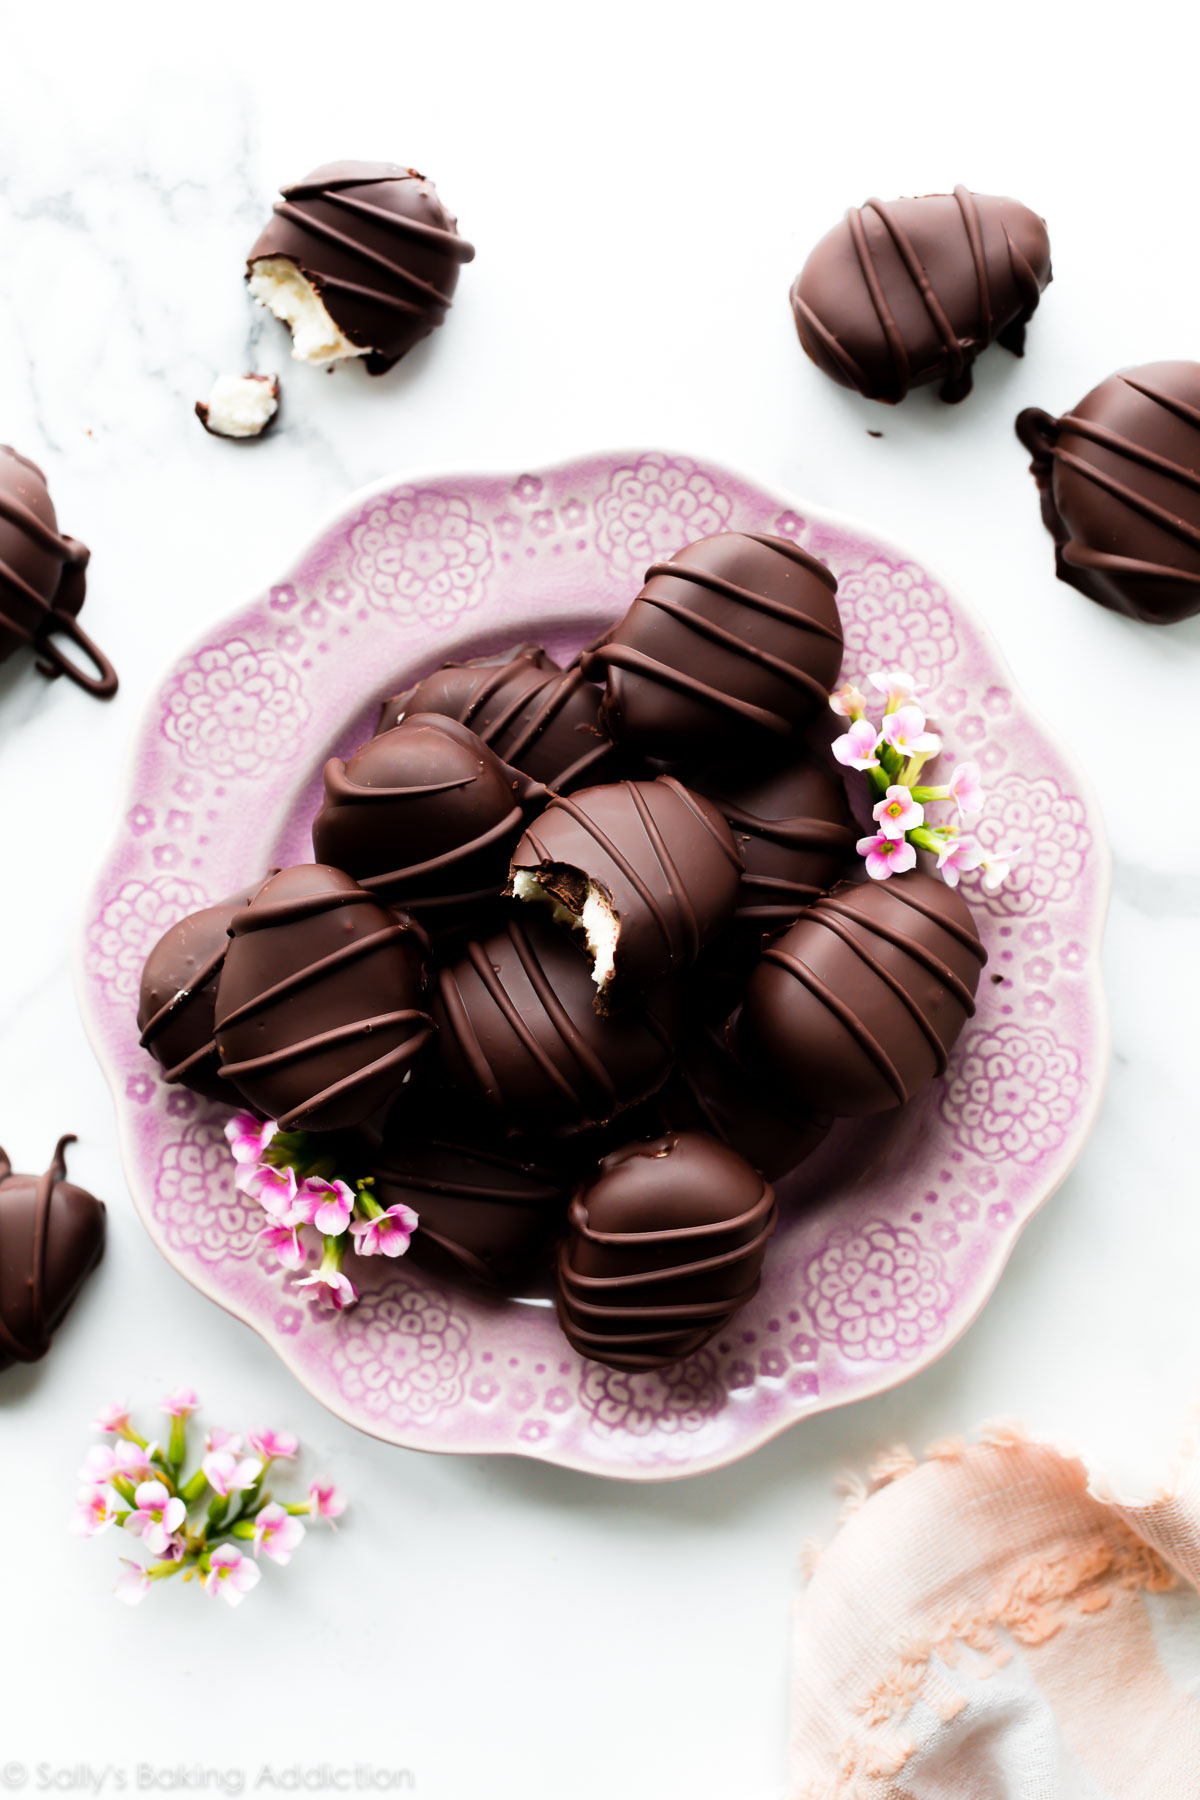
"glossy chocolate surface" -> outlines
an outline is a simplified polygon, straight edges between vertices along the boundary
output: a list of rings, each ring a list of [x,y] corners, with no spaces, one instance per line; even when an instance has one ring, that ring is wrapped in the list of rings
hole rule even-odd
[[[247,890],[186,917],[168,929],[149,954],[143,968],[137,1021],[142,1043],[163,1069],[168,1083],[181,1084],[208,1098],[229,1103],[230,1087],[220,1076],[220,1061],[215,1040],[215,1012],[217,988],[229,941],[229,928],[234,912],[248,902],[252,890]]]
[[[114,668],[77,622],[86,594],[86,571],[90,554],[85,546],[59,532],[55,509],[41,468],[9,447],[0,445],[0,663],[22,644],[31,647],[38,657],[37,668],[50,678],[63,675],[98,698],[112,698],[119,686]],[[59,640],[72,644],[84,659],[81,663],[65,653]]]
[[[56,1148],[50,1167],[41,1176],[13,1173],[6,1153],[0,1149],[0,1372],[19,1362],[36,1362],[49,1350],[52,1338],[85,1281],[103,1257],[107,1213],[102,1202],[66,1180],[65,1148],[74,1139],[65,1135]]]

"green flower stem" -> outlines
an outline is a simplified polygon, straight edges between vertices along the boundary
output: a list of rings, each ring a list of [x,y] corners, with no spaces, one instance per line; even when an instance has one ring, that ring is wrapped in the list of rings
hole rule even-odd
[[[143,1450],[148,1449],[148,1441],[127,1425],[119,1434],[123,1438],[134,1443]]]
[[[253,1540],[255,1533],[254,1520],[247,1518],[239,1521],[233,1525],[229,1534],[232,1537],[247,1541]]]
[[[173,1473],[177,1473],[182,1467],[186,1454],[186,1421],[180,1417],[173,1417],[167,1453],[167,1457]]]
[[[945,786],[913,786],[912,791],[913,800],[923,804],[949,799],[949,788]]]
[[[217,1495],[210,1503],[206,1513],[207,1530],[217,1530],[223,1526],[229,1511],[229,1498]]]
[[[937,854],[941,851],[954,834],[943,827],[934,827],[920,826],[906,833],[908,841],[918,848]]]
[[[305,1502],[303,1503],[285,1503],[285,1511],[292,1516],[303,1516],[312,1513],[312,1502]]]
[[[889,779],[885,770],[881,768],[867,770],[867,776],[872,795],[876,799],[881,799],[885,797],[889,783]]]
[[[385,1210],[379,1204],[368,1190],[371,1184],[368,1180],[357,1184],[355,1210],[358,1215],[368,1221],[383,1216]]]
[[[127,1476],[114,1474],[112,1478],[112,1486],[129,1504],[131,1508],[136,1509],[137,1503],[134,1485]]]
[[[180,1496],[189,1508],[196,1504],[202,1497],[208,1486],[207,1478],[201,1468],[194,1474],[180,1490]]]
[[[159,1580],[166,1579],[176,1574],[185,1566],[184,1562],[161,1561],[148,1567],[145,1572],[150,1580]]]

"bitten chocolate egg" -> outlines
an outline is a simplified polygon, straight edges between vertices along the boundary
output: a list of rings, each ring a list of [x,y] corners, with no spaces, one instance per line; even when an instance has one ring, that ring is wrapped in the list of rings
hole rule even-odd
[[[599,723],[600,693],[576,667],[563,671],[541,646],[523,645],[494,657],[448,663],[404,692],[384,702],[378,729],[383,732],[415,713],[437,713],[456,719],[474,731],[504,762],[554,791],[569,792],[574,788],[618,778],[618,755]]]
[[[754,751],[773,740],[789,740],[823,707],[839,673],[844,643],[833,573],[805,550],[783,538],[733,532],[702,539],[648,569],[645,585],[622,620],[580,660],[585,675],[606,679],[603,722],[617,743],[666,761]]]
[[[509,857],[523,822],[525,806],[544,796],[542,790],[517,777],[465,725],[435,714],[416,714],[362,746],[347,762],[333,758],[324,769],[326,800],[314,822],[313,840],[316,857],[353,875],[360,885],[389,904],[406,908],[431,931],[441,932],[469,924],[479,909],[501,894],[507,881]]]
[[[1057,577],[1107,608],[1151,624],[1170,624],[1200,612],[1200,362],[1162,362],[1125,370],[1100,383],[1069,413],[1057,419],[1037,409],[1025,409],[1017,420],[1017,434],[1033,455],[1032,470],[1040,489],[1043,519],[1055,541]]]
[[[648,1104],[661,1121],[661,1129],[708,1133],[741,1155],[772,1183],[801,1164],[826,1137],[832,1120],[756,1073],[751,1075],[734,1058],[725,1045],[723,1027],[695,1021],[682,1035],[678,1063],[666,1084]]]
[[[553,1236],[563,1227],[569,1190],[559,1171],[506,1144],[482,1144],[457,1138],[453,1142],[429,1138],[388,1142],[372,1168],[375,1197],[384,1208],[403,1202],[417,1213],[419,1221],[407,1259],[435,1277],[505,1291],[522,1283],[539,1264]]]
[[[437,972],[430,1008],[437,1027],[436,1066],[438,1076],[499,1127],[565,1134],[603,1123],[659,1088],[670,1070],[678,1031],[678,996],[668,983],[642,1005],[610,1018],[595,1011],[590,964],[569,935],[556,927],[540,908],[528,908]]]
[[[102,1202],[66,1180],[65,1148],[75,1139],[65,1135],[57,1146],[50,1167],[40,1176],[13,1173],[7,1155],[0,1149],[0,1370],[41,1359],[49,1349],[53,1336],[85,1282],[103,1256],[107,1215]]]
[[[751,1069],[761,1069],[812,1107],[835,1116],[863,1116],[903,1104],[946,1067],[949,1054],[974,1006],[974,997],[986,957],[967,903],[937,877],[913,870],[878,883],[842,884],[807,908],[789,930],[769,945],[749,978],[743,1007],[734,1027],[735,1050]]]
[[[1050,249],[1044,220],[1016,200],[972,193],[960,185],[953,192],[884,202],[875,198],[854,209],[815,246],[792,288],[791,301],[799,337],[807,354],[827,376],[869,398],[895,404],[913,387],[938,382],[945,402],[960,402],[971,390],[974,360],[994,341],[1017,355],[1022,354],[1025,328],[1051,278]]]
[[[229,946],[219,980],[215,1013],[216,1040],[231,1103],[238,1093],[285,1129],[330,1130],[354,1127],[395,1097],[433,1031],[423,996],[426,938],[415,921],[387,910],[340,870],[306,863],[274,875],[231,921]]]
[[[41,468],[9,447],[0,445],[0,664],[22,645],[30,646],[38,657],[38,670],[51,678],[62,674],[98,698],[112,698],[119,683],[112,665],[81,627],[78,617],[85,598],[89,550],[75,540],[60,533],[55,509]],[[60,639],[73,644],[94,667],[94,674],[63,652]]]
[[[229,928],[234,912],[247,903],[253,890],[247,890],[187,916],[169,928],[151,951],[143,967],[137,1020],[142,1044],[162,1067],[168,1084],[181,1084],[208,1098],[229,1103],[229,1084],[222,1079],[215,1037],[215,1011],[218,982],[229,943]]]
[[[345,161],[325,165],[283,191],[272,217],[249,254],[246,277],[252,294],[291,330],[294,359],[322,365],[360,356],[372,375],[382,374],[446,319],[463,264],[473,260],[474,247],[462,237],[432,183],[412,169],[385,163]]]
[[[510,892],[520,900],[546,903],[561,923],[580,932],[591,960],[598,1007],[610,1012],[633,1002],[671,972],[689,967],[731,918],[739,890],[741,863],[730,829],[717,808],[669,776],[650,781],[614,783],[555,798],[527,828],[513,853]]]
[[[560,1247],[557,1270],[559,1319],[565,1335],[579,1354],[623,1370],[659,1368],[681,1360],[708,1342],[757,1291],[765,1248],[777,1222],[773,1190],[763,1177],[732,1149],[701,1133],[671,1133],[649,1142],[631,1144],[604,1159],[595,1177],[581,1188],[569,1206],[569,1236]]]

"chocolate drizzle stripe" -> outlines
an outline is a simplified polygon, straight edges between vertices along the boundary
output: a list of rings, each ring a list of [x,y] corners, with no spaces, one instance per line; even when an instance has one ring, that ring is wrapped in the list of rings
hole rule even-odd
[[[208,957],[187,985],[179,990],[153,1014],[139,1037],[139,1046],[147,1049],[168,1019],[194,997],[220,969],[224,962],[228,947],[226,942]]]
[[[1120,572],[1163,580],[1170,580],[1189,585],[1200,585],[1200,573],[1092,549],[1076,540],[1070,540],[1060,548],[1063,560],[1072,567]]]
[[[591,1227],[585,1201],[574,1199],[568,1209],[570,1224],[591,1242],[606,1246],[638,1248],[661,1244],[698,1242],[757,1225],[759,1220],[775,1208],[773,1189],[763,1181],[759,1198],[741,1213],[732,1217],[689,1226],[670,1227],[649,1231],[604,1232]],[[636,1276],[606,1277],[573,1276],[580,1281],[609,1283],[648,1279],[648,1274],[640,1273]],[[700,1270],[712,1265],[701,1263],[688,1263],[687,1268]],[[735,1246],[739,1252],[746,1246]]]
[[[320,191],[320,196],[330,205],[372,220],[415,241],[419,241],[454,259],[466,263],[474,258],[474,246],[455,232],[378,205],[360,196],[330,188]]]
[[[403,799],[434,796],[470,787],[476,777],[474,773],[427,782],[398,787],[377,785],[364,786],[350,781],[346,776],[344,763],[335,758],[325,765],[324,776],[327,788],[340,801],[352,804],[368,804],[381,799]]]
[[[252,997],[216,1023],[218,1038],[232,1026],[239,1024],[283,998],[323,978],[335,969],[340,969],[358,960],[389,941],[406,935],[407,927],[399,923],[392,923],[359,939],[353,940],[314,962],[294,971],[275,984]]]
[[[401,263],[285,200],[275,204],[274,212],[320,240],[333,245],[348,256],[386,272],[389,276],[423,295],[433,308],[444,311],[451,303],[434,285],[417,276]],[[365,289],[371,298],[375,297],[375,289]],[[318,276],[318,281],[323,282],[324,276]]]
[[[389,1182],[420,1193],[473,1202],[513,1205],[539,1211],[558,1198],[558,1189],[548,1184],[522,1191],[498,1184],[494,1186],[420,1173],[386,1164],[376,1164],[375,1173],[378,1182]],[[506,1165],[515,1173],[522,1173],[520,1165]]]
[[[368,1037],[397,1025],[420,1021],[430,1024],[429,1016],[417,1008],[404,1008],[362,1019],[356,1019],[280,1046],[254,1057],[226,1063],[220,1071],[223,1077],[235,1082],[246,1075],[290,1064],[339,1044]],[[349,1077],[335,1084],[327,1093],[339,1092],[357,1083],[372,1070],[382,1067],[391,1059],[413,1055],[429,1036],[427,1032],[414,1034],[394,1050],[385,1054],[368,1068],[353,1071]],[[326,1095],[319,1095],[306,1101],[303,1110],[310,1111]]]
[[[330,889],[323,892],[286,899],[256,898],[254,906],[240,909],[230,924],[230,937],[243,936],[249,932],[309,918],[350,905],[369,905],[376,911],[379,903],[359,888]]]
[[[584,812],[570,797],[560,796],[552,803],[553,807],[567,814],[610,858],[645,905],[669,949],[675,949],[671,924],[650,887],[629,859],[588,813]],[[621,786],[627,790],[645,826],[645,818],[633,783],[623,782]],[[547,856],[535,833],[532,829],[529,834],[530,843],[536,848],[543,864],[554,860]],[[680,894],[681,904],[687,905],[686,895]],[[652,835],[649,841],[658,852]]]
[[[683,604],[644,591],[641,597],[643,603],[677,620],[698,635],[737,655],[753,661],[782,680],[823,699],[827,692],[824,686],[805,670],[752,644],[742,635],[718,624]]]
[[[369,891],[384,890],[400,882],[409,888],[423,877],[441,872],[471,858],[512,834],[524,815],[515,804],[508,814],[496,824],[478,836],[424,861],[408,865],[397,870],[358,878],[360,886]],[[356,791],[376,795],[400,790],[369,789]],[[447,904],[445,896],[437,900],[420,904]],[[496,891],[490,888],[483,890],[484,894]]]
[[[591,1049],[563,1006],[524,933],[510,923],[509,935],[529,981],[547,1017],[560,1039],[592,1081],[606,1104],[611,1106],[617,1099],[616,1086],[601,1060]]]
[[[907,350],[879,278],[865,230],[862,209],[851,208],[846,215],[847,224],[861,273],[889,351],[896,380],[897,397],[902,400],[908,390],[911,372]],[[877,397],[880,390],[874,389],[867,397]]]
[[[742,859],[736,847],[719,834],[710,816],[698,805],[694,793],[674,776],[659,777],[662,785],[671,789],[678,795],[688,810],[705,831],[713,846],[730,866],[741,871]]]
[[[718,689],[635,648],[617,644],[604,644],[596,654],[610,667],[642,675],[690,696],[715,709],[728,711],[781,737],[793,736],[791,724],[779,715]]]
[[[949,373],[952,379],[960,378],[966,365],[966,358],[956,332],[909,237],[885,203],[875,197],[865,203],[878,215],[890,237],[924,305],[929,318],[940,338],[947,357]]]
[[[944,1073],[948,1059],[947,1047],[915,997],[904,985],[848,927],[840,917],[817,913],[815,909],[812,916],[819,918],[822,925],[843,943],[897,999],[908,1013],[932,1051],[938,1075]],[[876,921],[870,928],[904,951],[911,953],[913,946],[882,930]]]
[[[73,616],[51,608],[34,641],[42,659],[36,664],[40,671],[48,675],[64,675],[83,690],[101,698],[109,698],[118,691],[118,679],[114,666]],[[65,655],[53,640],[59,633],[75,644],[94,665],[97,674],[90,674]]]
[[[957,184],[952,192],[958,204],[975,270],[979,311],[979,337],[984,346],[991,343],[994,328],[989,275],[978,206],[974,195],[963,184]],[[1010,255],[1013,247],[1009,238]]]
[[[1057,422],[1060,432],[1073,434],[1110,450],[1131,462],[1160,473],[1200,493],[1200,472],[1153,451],[1108,428],[1073,414],[1066,414]]]
[[[1012,334],[1016,337],[1018,345],[1023,338],[1023,328],[1040,303],[1042,289],[1034,270],[1013,239],[1006,221],[1004,225],[1004,234],[1009,256],[1009,263],[1025,308],[1024,313],[1000,334],[1000,341],[1004,343]]]
[[[477,1038],[458,983],[451,969],[443,969],[438,976],[439,998],[451,1028],[454,1040],[466,1060],[478,1087],[487,1103],[498,1110],[503,1102],[498,1080]]]
[[[831,896],[825,896],[808,913],[831,928],[831,914],[853,922],[868,932],[882,939],[914,960],[946,988],[960,1004],[969,1017],[974,1015],[974,998],[969,988],[945,961],[928,948],[878,919],[868,919],[843,902],[839,902]]]
[[[646,571],[646,584],[659,575],[693,583],[784,623],[797,630],[810,631],[840,645],[842,636],[839,630],[823,623],[808,613],[744,587],[705,569],[669,561],[652,564]],[[810,569],[836,588],[836,580],[824,565],[812,564]],[[644,590],[639,598],[662,604]],[[744,646],[747,653],[751,653],[752,647]],[[767,540],[767,548],[776,547]]]
[[[321,290],[334,289],[341,293],[410,317],[424,318],[430,315],[431,309],[428,305],[397,295],[389,294],[378,288],[327,272],[323,272],[318,276],[314,274],[314,282]]]
[[[935,910],[930,904],[919,899],[906,887],[894,882],[888,889],[890,897],[899,900],[952,937],[984,966],[987,960],[987,952],[973,929],[960,923],[946,914]],[[838,890],[826,898],[833,900]]]
[[[849,379],[849,384],[866,397],[873,397],[872,385],[866,373],[800,294],[801,277],[797,276],[790,292],[790,299],[794,312],[802,317],[806,326],[821,343],[830,356]]]
[[[735,835],[744,835],[773,843],[786,848],[821,850],[836,852],[850,848],[857,835],[853,828],[821,819],[796,816],[776,820],[763,818],[720,798],[715,802],[729,823]]]
[[[340,1095],[353,1092],[359,1086],[373,1080],[384,1071],[402,1066],[420,1050],[428,1040],[430,1031],[414,1035],[404,1043],[360,1069],[327,1086],[324,1090],[281,1114],[279,1124],[285,1130],[292,1128],[320,1107]]]
[[[511,998],[482,947],[472,943],[468,953],[472,964],[498,1010],[525,1050],[554,1087],[574,1106],[578,1098],[576,1091],[547,1050],[540,1044]],[[514,947],[521,956],[521,947],[514,938]],[[522,956],[522,961],[528,976],[529,970]]]
[[[627,1304],[605,1305],[602,1298],[586,1298],[586,1290],[596,1288],[600,1294],[609,1292],[618,1297],[623,1286],[641,1286],[643,1277],[598,1278],[581,1276],[569,1270],[561,1276],[564,1297],[569,1309],[588,1318],[640,1325],[651,1325],[670,1320],[700,1322],[729,1315],[740,1308],[757,1285],[757,1279],[750,1289],[722,1299],[673,1304],[655,1304],[651,1299],[633,1307]],[[716,1272],[747,1259],[740,1249],[720,1259],[713,1258],[709,1263],[683,1265],[653,1273],[656,1280],[664,1277],[672,1280],[695,1273]],[[769,1231],[745,1249],[750,1252],[760,1251],[771,1235]],[[644,1333],[637,1331],[626,1334],[641,1340]]]
[[[1200,430],[1200,410],[1179,398],[1154,387],[1147,383],[1130,375],[1123,375],[1119,378],[1129,387],[1157,404],[1183,422],[1191,425]]]
[[[832,1013],[848,1032],[895,1094],[901,1104],[908,1099],[908,1091],[902,1077],[882,1046],[867,1029],[858,1017],[818,976],[796,957],[776,947],[770,947],[763,952],[763,960],[776,963],[790,973]]]
[[[701,932],[688,883],[672,857],[666,840],[637,784],[629,783],[630,795],[648,841],[665,878],[668,893],[672,893],[676,900],[676,917],[683,934],[683,946],[676,946],[672,920],[662,916],[664,936],[674,961],[680,953],[686,961],[693,962],[698,955],[701,945]]]
[[[1056,446],[1054,453],[1059,462],[1104,491],[1172,536],[1194,548],[1200,548],[1200,529],[1155,503],[1081,458]]]
[[[0,492],[0,517],[17,527],[41,549],[66,564],[88,561],[88,555],[84,547],[65,537],[47,525],[14,494]]]
[[[829,566],[798,543],[789,539],[765,533],[749,532],[743,534],[769,550],[782,555],[801,566],[824,582],[831,592],[836,592],[837,580]]]

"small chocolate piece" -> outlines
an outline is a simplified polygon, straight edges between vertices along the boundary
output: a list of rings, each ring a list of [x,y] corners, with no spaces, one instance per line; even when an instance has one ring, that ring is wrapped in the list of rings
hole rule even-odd
[[[21,644],[29,644],[38,655],[37,669],[50,679],[64,674],[82,689],[100,698],[109,699],[117,692],[118,680],[112,665],[81,627],[77,619],[85,599],[87,566],[90,553],[84,545],[59,533],[55,509],[41,468],[8,446],[0,446],[0,664]],[[65,655],[57,641],[61,637],[74,644],[95,667],[94,676]]]
[[[830,570],[797,545],[778,537],[730,532],[697,541],[647,571],[646,583],[622,620],[581,659],[585,675],[607,677],[602,720],[615,740],[644,754],[669,760],[759,749],[773,739],[790,739],[823,707],[840,670],[844,640],[835,597],[837,583]]]
[[[215,436],[235,440],[245,440],[259,438],[273,425],[279,409],[280,389],[279,377],[253,374],[243,376],[223,375],[217,377],[208,400],[196,402],[195,411],[206,431]]]
[[[230,1103],[230,1084],[222,1078],[214,1032],[217,988],[229,943],[229,928],[234,912],[248,903],[252,888],[178,920],[159,940],[144,963],[137,1020],[142,1044],[163,1068],[168,1083],[180,1083],[207,1098]]]
[[[705,1132],[732,1148],[772,1183],[802,1163],[823,1142],[832,1121],[762,1078],[743,1069],[726,1048],[722,1027],[697,1023],[683,1033],[677,1066],[662,1090],[648,1104],[660,1118],[662,1130]]]
[[[730,831],[717,808],[669,776],[649,781],[621,782],[556,797],[527,828],[513,853],[510,891],[517,899],[550,904],[557,922],[582,931],[592,963],[597,1007],[612,1012],[636,1000],[670,973],[692,966],[703,948],[729,923],[738,894],[742,864]]]
[[[102,1202],[66,1180],[65,1148],[76,1139],[67,1134],[58,1142],[50,1168],[41,1177],[13,1173],[7,1155],[0,1148],[0,1372],[19,1363],[36,1362],[48,1352],[54,1334],[87,1279],[103,1257],[107,1213]]]
[[[697,789],[715,803],[729,824],[744,867],[735,915],[737,936],[741,947],[757,952],[764,934],[773,933],[793,921],[804,906],[832,886],[853,856],[858,835],[842,785],[811,759],[796,759],[781,763],[745,765],[705,774],[696,780]]]
[[[1040,489],[1043,520],[1055,540],[1057,576],[1102,606],[1150,624],[1171,624],[1200,612],[1200,363],[1179,361],[1149,364],[1113,375],[1092,390],[1071,413],[1057,419],[1035,408],[1020,413],[1016,432],[1034,458],[1031,467]]]
[[[965,900],[939,878],[915,870],[876,883],[842,884],[807,908],[792,927],[769,946],[748,980],[743,1008],[734,1028],[735,1050],[751,1069],[761,1069],[813,1107],[838,1117],[867,1115],[905,1103],[947,1066],[948,1056],[966,1020],[974,1013],[974,997],[986,956]]]
[[[660,1088],[670,1069],[678,1030],[678,998],[669,985],[656,991],[644,1006],[611,1018],[596,1013],[589,962],[572,940],[538,909],[513,917],[438,973],[430,1007],[439,1032],[435,1048],[441,1078],[487,1112],[502,1129],[513,1126],[559,1135],[601,1124]]]
[[[528,805],[542,799],[544,790],[517,777],[464,724],[435,714],[416,714],[364,745],[345,762],[331,758],[324,770],[326,799],[312,827],[316,859],[350,872],[363,887],[390,905],[405,907],[431,931],[442,932],[471,924],[480,910],[504,891],[511,852]]]
[[[960,184],[953,192],[884,202],[874,198],[853,210],[815,246],[792,288],[791,301],[801,344],[818,367],[841,385],[885,403],[901,402],[912,387],[940,381],[943,401],[960,402],[972,389],[974,359],[995,340],[1016,355],[1022,354],[1025,328],[1051,278],[1050,251],[1044,220],[1013,199],[973,194]]]
[[[456,221],[442,204],[432,183],[414,170],[385,163],[345,161],[327,164],[285,190],[248,258],[247,279],[252,294],[291,329],[294,359],[321,364],[362,356],[370,375],[383,374],[446,318],[463,264],[474,259],[474,247],[458,234]]]
[[[413,920],[385,909],[342,871],[317,865],[297,865],[270,878],[247,906],[234,915],[216,1001],[216,1037],[230,1102],[237,1092],[285,1129],[332,1130],[355,1126],[395,1097],[432,1033],[431,1019],[423,1009],[423,963],[428,941]]]
[[[437,713],[456,719],[470,728],[507,764],[558,793],[619,778],[618,755],[599,724],[600,693],[576,667],[563,671],[541,646],[523,645],[495,656],[447,664],[383,704],[378,730],[382,733],[414,713]]]
[[[557,1169],[529,1159],[518,1147],[454,1140],[389,1141],[372,1168],[375,1197],[384,1208],[403,1202],[417,1213],[420,1222],[409,1247],[408,1260],[436,1277],[506,1291],[520,1285],[537,1266],[554,1234],[563,1227],[569,1189]]]
[[[569,1208],[570,1235],[560,1248],[557,1271],[559,1320],[566,1337],[579,1354],[627,1371],[658,1368],[680,1361],[708,1342],[757,1291],[766,1244],[777,1224],[773,1188],[731,1148],[701,1133],[671,1133],[654,1141],[629,1145],[605,1158],[596,1176],[579,1191]]]

